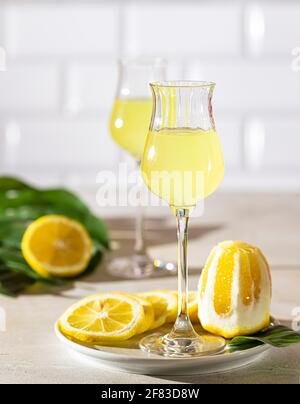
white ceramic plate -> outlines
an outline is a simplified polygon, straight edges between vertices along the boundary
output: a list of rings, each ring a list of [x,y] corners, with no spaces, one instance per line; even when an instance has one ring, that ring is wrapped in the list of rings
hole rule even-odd
[[[205,374],[229,371],[244,366],[248,365],[261,358],[271,347],[264,345],[246,350],[231,353],[227,352],[212,356],[204,356],[197,358],[168,358],[147,354],[138,349],[135,344],[129,347],[88,346],[82,343],[75,342],[63,335],[56,323],[55,328],[55,332],[59,340],[74,354],[81,360],[87,360],[92,364],[102,368],[129,373],[153,375],[178,375]]]

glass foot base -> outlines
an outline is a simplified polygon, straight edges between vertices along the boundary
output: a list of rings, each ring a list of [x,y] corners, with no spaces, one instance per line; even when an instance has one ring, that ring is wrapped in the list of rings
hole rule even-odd
[[[112,275],[118,277],[132,279],[140,279],[148,277],[152,275],[154,270],[153,262],[149,260],[148,256],[139,255],[135,255],[131,257],[123,257],[112,260],[108,266],[107,271]]]
[[[221,337],[206,335],[199,335],[195,338],[169,338],[169,334],[165,335],[157,333],[143,338],[140,342],[140,348],[144,351],[148,353],[175,358],[183,358],[204,356],[217,354],[224,351],[227,342]]]
[[[107,272],[113,276],[122,278],[131,279],[140,279],[149,277],[155,273],[158,274],[162,274],[165,272],[172,272],[177,270],[175,264],[159,260],[151,261],[147,255],[134,255],[130,257],[123,257],[114,259],[109,263],[107,268]]]

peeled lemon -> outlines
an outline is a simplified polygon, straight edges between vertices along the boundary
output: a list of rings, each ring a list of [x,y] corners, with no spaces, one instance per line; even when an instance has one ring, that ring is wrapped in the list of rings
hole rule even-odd
[[[232,338],[239,335],[249,335],[257,332],[270,324],[271,284],[271,277],[268,263],[259,248],[240,241],[224,241],[216,246],[212,251],[206,263],[200,279],[198,297],[198,313],[199,319],[204,329],[212,333],[228,338]]]
[[[64,334],[74,339],[84,342],[97,344],[124,341],[141,332],[145,327],[146,320],[145,318],[144,303],[135,298],[123,293],[103,293],[105,294],[93,295],[83,299],[71,306],[62,316],[59,321],[59,327]]]
[[[29,225],[24,234],[21,245],[23,256],[33,270],[43,276],[64,277],[73,277],[82,273],[87,267],[92,256],[92,250],[93,248],[91,239],[86,229],[78,222],[64,216],[56,215],[48,215],[40,218]]]

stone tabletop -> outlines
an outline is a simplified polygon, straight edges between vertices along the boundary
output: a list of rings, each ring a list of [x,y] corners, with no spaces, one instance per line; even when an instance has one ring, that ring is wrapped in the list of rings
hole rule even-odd
[[[49,290],[36,287],[16,299],[0,296],[0,308],[6,312],[6,331],[0,331],[0,383],[123,383],[127,384],[138,383],[148,384],[158,383],[300,383],[300,344],[284,349],[273,349],[260,361],[246,368],[228,373],[203,376],[145,376],[105,371],[76,361],[55,337],[53,329],[54,323],[63,311],[75,300],[96,291],[136,291],[167,287],[176,288],[176,275],[159,276],[143,281],[123,281],[119,279],[112,279],[106,272],[106,264],[111,257],[107,257],[98,270],[91,275],[61,290]],[[297,320],[296,308],[300,306],[300,232],[299,228],[300,208],[300,195],[229,195],[219,194],[212,197],[206,208],[204,217],[192,221],[190,254],[191,258],[191,287],[194,288],[199,278],[201,267],[212,246],[217,242],[226,239],[242,239],[260,246],[271,263],[273,280],[273,301],[272,312],[274,316],[289,325]],[[172,218],[164,213],[159,212],[163,217],[157,218],[157,212],[152,212],[147,221],[147,241],[151,255],[172,260],[176,260],[176,244],[174,222]],[[133,243],[133,225],[131,219],[112,211],[106,219],[110,228],[116,250],[112,255],[119,255],[129,250]],[[86,199],[93,205],[93,197],[86,195]]]

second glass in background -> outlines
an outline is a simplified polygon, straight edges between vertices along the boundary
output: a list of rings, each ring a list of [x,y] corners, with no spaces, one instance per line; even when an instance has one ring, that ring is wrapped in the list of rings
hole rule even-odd
[[[136,168],[140,169],[141,161],[152,115],[152,95],[149,89],[149,84],[151,81],[164,80],[166,75],[166,64],[163,60],[158,58],[154,59],[137,58],[135,59],[124,59],[119,62],[119,78],[117,92],[111,116],[110,129],[111,134],[115,142],[132,156],[136,163]],[[141,278],[149,276],[153,273],[155,268],[166,269],[170,270],[175,269],[174,265],[170,263],[164,263],[159,260],[154,261],[149,258],[146,250],[143,231],[144,227],[143,212],[142,208],[138,208],[136,215],[136,222],[135,226],[136,236],[134,251],[129,256],[114,259],[108,266],[108,272],[115,276],[129,278]]]

